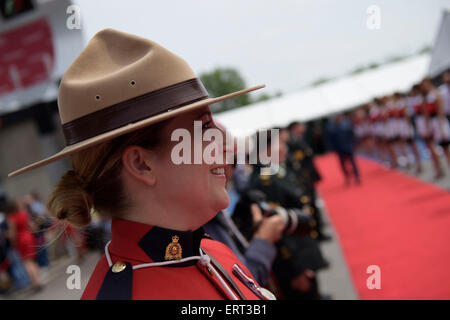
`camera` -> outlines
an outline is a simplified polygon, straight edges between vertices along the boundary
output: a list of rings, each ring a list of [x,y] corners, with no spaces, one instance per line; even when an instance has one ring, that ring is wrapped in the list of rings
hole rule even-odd
[[[279,215],[284,223],[283,235],[294,235],[292,234],[303,236],[310,233],[314,225],[314,220],[312,214],[298,208],[291,208],[287,209],[283,207],[273,205],[266,201],[266,195],[262,192],[258,190],[249,190],[243,194],[235,207],[232,218],[238,227],[247,239],[251,239],[254,233],[258,228],[260,224],[253,225],[253,220],[250,208],[251,204],[256,204],[261,209],[263,217],[269,217],[275,215]]]

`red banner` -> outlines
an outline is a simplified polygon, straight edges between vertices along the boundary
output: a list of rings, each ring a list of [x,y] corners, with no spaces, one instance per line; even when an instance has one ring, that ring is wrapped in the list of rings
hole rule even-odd
[[[0,34],[0,96],[7,94],[19,89],[28,87],[48,80],[51,75],[54,64],[54,50],[52,40],[51,28],[45,19],[40,19],[28,24]]]

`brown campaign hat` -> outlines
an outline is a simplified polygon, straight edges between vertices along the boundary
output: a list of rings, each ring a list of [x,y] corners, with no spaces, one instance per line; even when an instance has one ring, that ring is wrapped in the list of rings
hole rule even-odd
[[[111,29],[105,29],[96,34],[68,69],[62,78],[58,94],[58,105],[62,128],[65,137],[66,147],[54,155],[8,174],[9,178],[66,157],[83,149],[191,110],[253,91],[265,87],[260,85],[214,98],[209,98],[204,86],[184,60],[151,40]]]

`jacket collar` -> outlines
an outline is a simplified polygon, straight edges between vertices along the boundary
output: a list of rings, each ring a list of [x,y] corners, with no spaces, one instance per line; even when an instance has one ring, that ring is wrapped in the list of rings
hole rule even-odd
[[[111,227],[112,239],[108,250],[114,255],[124,258],[147,263],[168,261],[169,259],[176,260],[180,257],[185,258],[199,255],[200,244],[201,240],[205,235],[204,229],[200,228],[194,231],[181,231],[169,229],[121,219],[112,219]],[[168,257],[165,253],[169,248]]]

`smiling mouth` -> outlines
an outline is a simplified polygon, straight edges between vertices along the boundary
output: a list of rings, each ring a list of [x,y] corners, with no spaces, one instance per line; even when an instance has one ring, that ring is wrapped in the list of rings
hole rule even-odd
[[[209,171],[214,175],[223,176],[225,176],[225,168],[223,167],[219,167],[221,168],[215,168]]]

